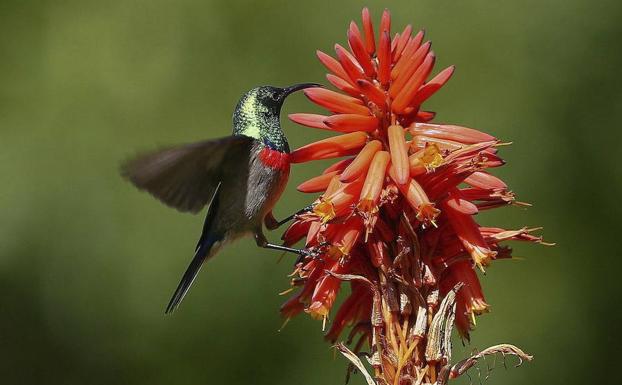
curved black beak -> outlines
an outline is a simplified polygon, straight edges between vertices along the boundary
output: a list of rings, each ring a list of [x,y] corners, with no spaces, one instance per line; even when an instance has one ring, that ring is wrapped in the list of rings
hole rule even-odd
[[[284,88],[284,92],[283,97],[286,97],[291,94],[297,91],[308,88],[323,87],[321,84],[313,83],[299,83],[301,84],[296,84],[286,88]]]

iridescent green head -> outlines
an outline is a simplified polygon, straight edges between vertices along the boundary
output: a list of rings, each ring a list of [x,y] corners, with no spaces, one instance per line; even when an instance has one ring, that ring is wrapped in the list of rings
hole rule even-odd
[[[303,83],[284,88],[269,86],[261,86],[253,89],[246,93],[240,100],[237,105],[233,115],[233,135],[244,135],[262,141],[274,149],[285,152],[289,152],[289,146],[280,125],[280,111],[286,97],[296,91],[307,88],[316,87],[321,87],[321,85],[312,83]]]

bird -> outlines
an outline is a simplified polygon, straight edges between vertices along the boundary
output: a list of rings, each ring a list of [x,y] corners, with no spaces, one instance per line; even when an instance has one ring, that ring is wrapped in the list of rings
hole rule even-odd
[[[204,207],[208,207],[201,234],[190,262],[164,312],[168,314],[176,310],[186,295],[205,261],[211,258],[225,245],[244,236],[252,235],[259,247],[295,253],[302,257],[311,255],[309,250],[292,248],[270,243],[262,232],[264,224],[270,231],[293,219],[296,213],[278,222],[272,213],[272,209],[284,190],[288,179],[290,167],[289,156],[290,148],[280,123],[281,107],[288,96],[299,90],[323,86],[315,83],[302,83],[286,87],[262,86],[254,88],[244,94],[236,105],[233,115],[233,132],[230,136],[170,147],[139,155],[121,164],[121,175],[140,190],[148,192],[163,203],[182,212],[199,213]]]

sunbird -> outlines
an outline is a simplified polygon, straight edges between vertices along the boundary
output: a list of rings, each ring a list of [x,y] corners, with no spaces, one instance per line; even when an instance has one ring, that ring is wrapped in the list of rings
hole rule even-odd
[[[280,124],[280,110],[287,96],[299,90],[322,86],[314,83],[303,83],[284,88],[269,86],[260,86],[245,93],[237,104],[233,114],[233,132],[231,136],[172,147],[141,155],[124,163],[121,168],[121,174],[139,189],[146,191],[165,204],[182,212],[198,213],[208,204],[207,212],[201,235],[196,246],[194,256],[182,277],[164,313],[171,313],[178,307],[190,288],[204,262],[215,255],[224,245],[245,235],[253,235],[258,246],[295,253],[302,256],[309,255],[309,250],[291,248],[269,243],[263,232],[263,224],[269,229],[274,229],[292,219],[293,215],[281,221],[277,221],[271,211],[286,186],[290,169],[289,156],[290,148]]]

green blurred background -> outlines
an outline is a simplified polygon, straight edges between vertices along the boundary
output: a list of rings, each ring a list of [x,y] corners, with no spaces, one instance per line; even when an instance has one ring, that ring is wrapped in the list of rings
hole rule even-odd
[[[333,353],[322,339],[321,324],[304,316],[294,320],[280,333],[279,292],[288,286],[289,259],[277,265],[278,253],[257,249],[250,238],[227,248],[205,268],[179,312],[166,318],[162,312],[191,255],[203,220],[202,216],[182,215],[139,193],[117,175],[119,161],[139,150],[229,134],[233,107],[241,93],[259,84],[285,85],[303,81],[324,81],[324,70],[314,57],[315,48],[330,51],[334,42],[344,43],[347,25],[353,17],[358,21],[362,5],[369,5],[377,21],[384,6],[391,8],[396,29],[408,23],[426,29],[439,59],[437,70],[456,63],[457,72],[447,86],[427,106],[438,112],[437,120],[480,128],[514,144],[501,153],[510,163],[499,172],[523,200],[535,203],[532,209],[505,208],[481,218],[485,224],[544,226],[545,239],[559,243],[555,248],[518,244],[515,252],[527,260],[498,262],[482,280],[494,312],[480,318],[470,346],[458,347],[455,357],[501,342],[513,342],[536,356],[535,361],[518,369],[497,367],[489,382],[501,384],[560,384],[615,383],[615,366],[621,357],[619,347],[619,260],[621,169],[618,165],[622,93],[618,72],[622,62],[622,3],[617,0],[492,1],[488,0],[328,1],[1,1],[0,6],[0,283],[0,376],[5,384],[343,384],[346,361]],[[296,192],[294,186],[322,169],[323,163],[296,165],[288,188],[276,211],[279,218],[305,205],[312,198]],[[282,120],[293,148],[326,135]],[[284,112],[315,110],[300,94],[287,100]],[[478,383],[477,371],[472,371],[473,383]]]

